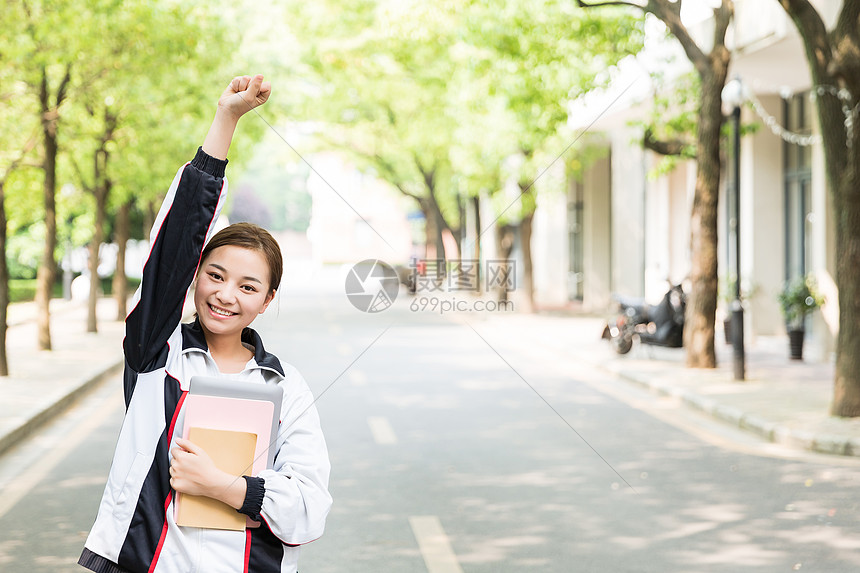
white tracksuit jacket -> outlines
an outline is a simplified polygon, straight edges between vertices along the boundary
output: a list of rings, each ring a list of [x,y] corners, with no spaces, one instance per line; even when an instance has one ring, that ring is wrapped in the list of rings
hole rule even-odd
[[[180,169],[172,183],[150,237],[151,249],[133,307],[126,320],[124,389],[127,410],[96,520],[78,564],[99,573],[239,573],[296,572],[299,546],[321,537],[332,500],[328,492],[329,458],[311,393],[300,373],[265,350],[258,334],[248,327],[243,333],[243,341],[254,348],[254,357],[238,377],[254,384],[279,384],[284,394],[274,468],[247,479],[248,491],[242,512],[262,522],[262,526],[237,532],[176,526],[173,515],[174,493],[169,484],[170,450],[183,425],[183,405],[192,375],[219,375],[198,323],[180,324],[183,302],[196,271],[202,251],[226,197],[227,182],[224,176],[226,161],[217,160],[199,149],[194,159]]]

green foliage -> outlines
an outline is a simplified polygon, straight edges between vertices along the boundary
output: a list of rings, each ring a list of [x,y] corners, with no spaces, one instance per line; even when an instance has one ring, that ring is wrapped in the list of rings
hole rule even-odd
[[[7,238],[7,261],[10,278],[35,279],[41,251],[41,238],[44,234],[44,222],[38,222],[25,228]]]
[[[38,97],[43,68],[52,99],[65,73],[69,73],[66,97],[58,112],[57,215],[60,257],[69,238],[72,246],[81,246],[92,238],[94,202],[85,190],[93,186],[93,154],[104,138],[107,113],[116,117],[117,127],[105,147],[110,155],[107,176],[112,181],[110,209],[132,199],[137,203],[136,222],[149,203],[159,201],[182,162],[190,158],[203,138],[215,106],[215,98],[234,74],[231,55],[238,41],[222,17],[219,3],[197,4],[179,3],[171,0],[145,1],[34,0],[6,2],[0,22],[0,131],[5,141],[0,153],[0,177],[31,136],[41,135]],[[43,171],[26,164],[38,164],[44,152],[39,144],[30,154],[26,163],[10,174],[5,189],[10,238],[10,264],[15,274],[27,275],[34,261],[20,254],[40,251],[44,235],[36,223],[44,219],[42,196]],[[248,146],[237,136],[237,156]],[[264,129],[258,125],[242,131],[244,135]],[[143,235],[139,228],[133,235]]]
[[[25,302],[34,300],[36,289],[36,279],[10,279],[9,284],[9,292],[10,302]],[[52,294],[53,299],[62,297],[62,285],[58,283],[54,287]]]
[[[608,69],[623,57],[641,48],[641,19],[624,10],[584,11],[567,2],[551,0],[411,3],[366,0],[359,3],[329,0],[292,6],[290,24],[300,54],[298,116],[318,122],[319,148],[342,150],[355,162],[416,199],[427,197],[431,185],[447,220],[456,225],[462,197],[497,193],[511,177],[525,186],[570,143],[570,134],[559,137],[567,118],[567,101],[609,81]],[[521,201],[524,214],[534,209],[533,197]]]
[[[816,283],[812,275],[807,275],[793,278],[785,283],[782,290],[778,295],[778,299],[782,313],[789,328],[802,329],[805,317],[813,311],[825,303],[824,297],[818,292]]]
[[[671,142],[679,144],[679,150],[675,153],[661,156],[657,164],[649,171],[648,176],[652,180],[668,174],[683,160],[696,159],[696,132],[701,95],[701,79],[698,73],[694,70],[668,81],[662,73],[652,73],[652,80],[656,86],[652,101],[652,107],[646,119],[630,121],[630,125],[639,128],[644,135],[660,142]],[[756,122],[741,124],[741,136],[755,133],[761,125]],[[725,122],[721,130],[722,136],[727,139],[731,137],[733,128],[730,122]]]

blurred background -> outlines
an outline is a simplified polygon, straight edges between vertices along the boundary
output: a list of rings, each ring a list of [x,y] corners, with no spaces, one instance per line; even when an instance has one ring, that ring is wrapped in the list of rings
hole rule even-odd
[[[614,365],[619,359],[598,338],[616,320],[618,296],[648,308],[677,284],[687,296],[683,347],[635,355],[624,366],[660,384],[675,383],[776,415],[780,424],[820,422],[821,441],[803,428],[796,441],[821,452],[842,431],[841,454],[860,453],[860,322],[856,321],[860,264],[857,255],[860,50],[856,49],[856,1],[654,0],[635,6],[588,6],[564,0],[314,1],[8,0],[0,13],[0,336],[1,423],[17,421],[21,404],[50,385],[26,364],[54,360],[58,375],[101,359],[79,332],[107,337],[119,353],[120,327],[149,249],[148,233],[170,181],[203,141],[221,92],[235,75],[263,73],[274,89],[267,104],[242,118],[229,153],[229,198],[219,225],[248,220],[270,229],[283,247],[286,271],[275,317],[262,318],[260,327],[303,372],[318,397],[342,380],[320,407],[337,469],[332,545],[308,551],[318,570],[338,571],[357,554],[366,570],[415,570],[454,571],[423,553],[438,523],[421,518],[437,512],[453,530],[454,551],[469,570],[638,571],[776,571],[817,562],[820,571],[857,570],[856,506],[857,468],[840,462],[833,468],[742,456],[718,440],[706,448],[682,422],[673,430],[640,413],[670,407],[639,396],[616,401],[615,386],[576,361]],[[81,445],[65,487],[89,487],[66,537],[63,557],[40,562],[48,570],[68,564],[94,511],[109,458],[83,462],[97,450],[108,452],[121,417],[118,411],[97,442]],[[350,307],[343,279],[364,260],[381,260],[395,269],[402,284],[398,306],[386,315]],[[742,356],[746,343],[754,381],[796,386],[729,386],[718,367]],[[28,532],[17,531],[0,544],[0,567],[25,568]],[[442,300],[492,301],[502,312],[439,317]],[[594,452],[570,450],[570,420],[601,439]],[[805,332],[805,362],[786,365],[790,331]],[[11,501],[0,517],[17,524],[32,514]],[[42,481],[45,505],[63,508],[62,492]],[[350,368],[378,340],[388,351]],[[808,60],[808,44],[826,45],[824,60]],[[541,382],[537,407],[522,382]],[[389,318],[405,330],[382,339]],[[0,461],[0,489],[4,481],[12,457]],[[580,570],[567,564],[592,553]],[[620,498],[635,486],[643,497]],[[82,363],[61,362],[77,352]]]

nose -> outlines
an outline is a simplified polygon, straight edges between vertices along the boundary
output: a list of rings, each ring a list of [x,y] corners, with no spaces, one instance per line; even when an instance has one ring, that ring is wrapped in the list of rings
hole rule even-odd
[[[215,294],[217,299],[221,302],[228,305],[234,303],[236,300],[236,293],[237,287],[228,282],[222,284]]]

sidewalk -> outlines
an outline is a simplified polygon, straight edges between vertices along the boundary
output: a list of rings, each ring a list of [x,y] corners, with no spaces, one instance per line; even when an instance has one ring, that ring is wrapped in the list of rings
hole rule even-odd
[[[120,373],[123,361],[121,344],[124,330],[124,323],[116,321],[116,304],[110,297],[98,301],[99,333],[86,333],[86,303],[52,300],[51,332],[53,351],[39,351],[36,347],[35,303],[16,303],[9,306],[7,345],[10,375],[0,379],[0,453],[13,446],[35,429],[68,407],[77,398],[106,377]]]
[[[636,342],[629,355],[617,355],[608,342],[600,338],[605,321],[599,318],[539,315],[492,316],[487,323],[527,342],[606,371],[659,394],[677,398],[688,406],[775,443],[821,453],[860,457],[860,418],[849,419],[833,417],[828,414],[833,394],[833,364],[792,361],[788,357],[788,341],[780,337],[758,337],[754,343],[746,346],[746,381],[734,381],[732,347],[717,339],[718,369],[691,369],[684,366],[684,350],[645,346]]]

